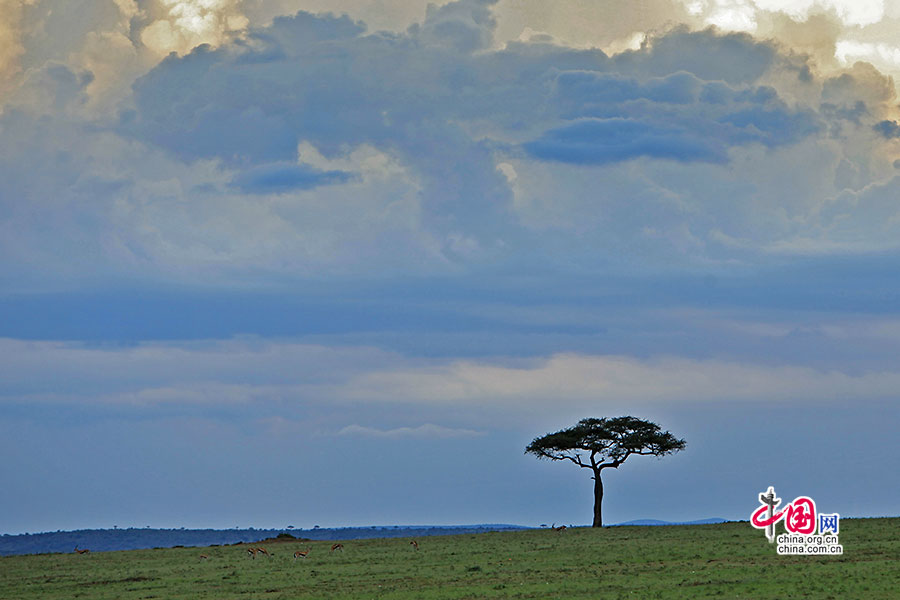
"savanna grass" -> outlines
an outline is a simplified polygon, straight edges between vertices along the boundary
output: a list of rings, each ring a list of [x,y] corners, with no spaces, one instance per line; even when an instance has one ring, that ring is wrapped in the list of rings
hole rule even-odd
[[[330,552],[331,542],[282,541],[261,543],[275,556],[250,559],[244,545],[99,553],[19,556],[0,559],[0,598],[33,599],[285,599],[314,598],[455,599],[478,598],[746,598],[750,599],[803,598],[897,598],[900,587],[900,519],[841,520],[840,540],[844,547],[843,557],[779,557],[761,532],[744,523],[699,526],[572,528],[562,532],[542,530],[419,538],[418,552],[404,538],[345,541],[345,552]],[[292,559],[295,550],[312,549],[307,559]]]

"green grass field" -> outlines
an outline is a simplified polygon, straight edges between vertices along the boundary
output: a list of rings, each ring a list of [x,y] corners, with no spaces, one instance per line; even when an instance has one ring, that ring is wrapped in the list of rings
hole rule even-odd
[[[841,520],[840,540],[845,554],[837,557],[782,557],[748,522],[698,526],[582,528],[558,532],[546,530],[419,538],[420,551],[414,551],[407,538],[345,541],[345,552],[329,553],[330,542],[270,542],[262,544],[275,556],[249,559],[245,545],[95,553],[34,555],[0,558],[0,598],[19,599],[256,599],[339,598],[432,599],[495,598],[843,598],[900,598],[900,519]],[[292,560],[294,550],[311,548],[309,558]]]

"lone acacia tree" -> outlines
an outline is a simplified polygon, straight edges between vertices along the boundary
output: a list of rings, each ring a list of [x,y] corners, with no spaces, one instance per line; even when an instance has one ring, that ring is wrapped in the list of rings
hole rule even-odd
[[[632,455],[650,455],[660,457],[685,449],[686,441],[675,438],[669,431],[663,432],[657,424],[630,416],[612,418],[585,418],[572,427],[536,438],[525,449],[526,454],[534,454],[540,459],[569,460],[580,467],[591,469],[593,473],[594,489],[593,527],[602,527],[601,505],[603,496],[603,486],[600,472],[607,468],[617,468]]]

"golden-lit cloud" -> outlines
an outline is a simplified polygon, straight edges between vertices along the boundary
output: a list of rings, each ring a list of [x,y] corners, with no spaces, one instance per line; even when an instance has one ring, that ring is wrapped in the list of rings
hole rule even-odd
[[[24,11],[27,6],[33,4],[36,0],[0,0],[0,100],[2,100],[11,83],[12,78],[21,71],[19,60],[25,51],[21,38],[21,23]]]
[[[644,0],[640,2],[615,0],[607,2],[585,2],[581,0],[558,0],[550,3],[540,0],[499,0],[494,7],[494,13],[497,19],[495,42],[499,47],[510,41],[521,41],[536,40],[542,35],[559,44],[585,48],[589,47],[600,48],[609,53],[617,53],[625,50],[638,48],[648,32],[664,30],[684,21],[688,16],[682,4],[676,0]]]
[[[182,54],[188,52],[195,47],[204,44],[216,46],[245,30],[249,24],[249,19],[242,13],[239,0],[158,0],[156,8],[161,15],[144,29],[141,34],[141,42],[162,56],[172,52]]]
[[[895,0],[680,0],[690,17],[697,20],[695,26],[714,26],[721,30],[746,32],[763,39],[773,39],[786,47],[813,57],[819,69],[827,71],[840,70],[858,61],[866,61],[896,79],[900,72],[900,47],[896,43],[900,14],[900,3]]]
[[[835,56],[842,65],[851,65],[855,62],[861,60],[884,66],[888,65],[900,70],[900,46],[882,42],[878,43],[845,39],[837,42],[835,50]]]
[[[688,12],[692,15],[702,17],[707,24],[730,30],[754,32],[767,13],[783,14],[796,21],[803,21],[816,14],[827,13],[833,14],[846,26],[863,26],[875,24],[885,17],[885,0],[682,0]]]

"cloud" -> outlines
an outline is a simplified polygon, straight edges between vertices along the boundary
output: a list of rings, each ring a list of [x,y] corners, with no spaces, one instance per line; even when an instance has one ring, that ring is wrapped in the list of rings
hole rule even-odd
[[[491,7],[496,4],[498,0],[461,0],[440,6],[429,3],[421,28],[414,25],[411,32],[432,44],[439,46],[448,46],[459,52],[471,52],[489,47],[491,45],[493,33],[496,23]]]
[[[900,372],[884,372],[850,375],[836,371],[823,372],[808,368],[791,366],[773,367],[732,363],[715,360],[688,360],[674,357],[645,360],[615,356],[556,355],[526,367],[512,367],[463,361],[435,368],[364,374],[355,379],[350,386],[356,397],[382,401],[424,403],[489,403],[501,405],[537,405],[559,403],[568,406],[617,406],[626,403],[703,401],[712,402],[753,401],[792,401],[815,402],[853,398],[887,398],[900,380]]]
[[[680,72],[690,73],[705,81],[723,81],[729,85],[752,84],[758,82],[766,73],[781,60],[776,46],[770,42],[760,41],[741,33],[729,33],[721,34],[711,29],[697,32],[682,26],[653,37],[639,50],[621,53],[612,58],[620,73],[630,72],[644,76],[663,77]]]
[[[18,89],[11,96],[9,106],[34,114],[47,115],[78,114],[88,101],[87,88],[93,80],[93,73],[86,71],[75,71],[64,64],[49,62],[38,68],[29,70]]]
[[[857,61],[867,61],[896,79],[900,71],[900,60],[896,43],[897,12],[895,3],[878,0],[798,0],[791,1],[776,0],[680,0],[676,3],[681,5],[690,16],[678,20],[691,24],[695,28],[712,25],[723,31],[739,31],[749,33],[760,39],[773,39],[785,46],[812,57],[821,73],[835,72],[852,65]]]
[[[337,434],[342,436],[384,438],[392,439],[397,438],[440,439],[474,437],[483,435],[486,433],[469,429],[451,428],[428,423],[415,427],[402,427],[386,430],[362,426],[356,424],[347,426],[341,429]]]
[[[1,0],[0,5],[0,14],[4,15],[0,22],[0,102],[1,104],[5,94],[12,85],[12,80],[21,70],[20,58],[26,52],[21,38],[22,34],[21,29],[24,12],[29,5],[33,4],[35,0]]]
[[[334,348],[297,343],[282,343],[248,338],[217,341],[147,343],[124,347],[96,346],[73,342],[0,340],[2,355],[17,358],[1,367],[5,383],[4,395],[8,398],[19,392],[31,394],[50,394],[85,399],[80,393],[104,398],[104,402],[140,398],[150,402],[175,400],[174,389],[182,393],[181,401],[189,404],[195,399],[204,403],[223,390],[230,390],[222,397],[250,399],[255,389],[267,397],[272,397],[279,386],[314,386],[341,382],[353,371],[393,362],[392,353],[372,348]],[[54,378],[45,377],[48,364],[53,364]]]
[[[123,131],[173,152],[183,160],[211,159],[258,168],[291,160],[298,144],[310,143],[332,157],[348,146],[368,145],[393,155],[417,182],[421,230],[436,241],[445,262],[466,264],[502,260],[529,235],[518,228],[512,186],[495,166],[522,146],[532,159],[603,165],[639,157],[724,164],[731,146],[758,143],[771,147],[795,143],[818,132],[818,122],[812,109],[793,108],[772,88],[755,83],[777,62],[775,48],[743,36],[677,31],[654,39],[646,48],[610,59],[598,51],[574,51],[546,44],[514,44],[501,51],[471,52],[483,42],[450,43],[435,32],[441,23],[484,32],[494,26],[484,3],[451,3],[429,13],[421,27],[400,36],[369,34],[346,17],[315,17],[306,13],[276,19],[270,28],[250,32],[245,44],[216,50],[201,48],[184,57],[168,59],[136,84],[136,117],[123,125]],[[708,106],[714,86],[720,86],[715,107]],[[343,50],[337,55],[330,50],[338,43]],[[252,97],[234,90],[254,90]]]
[[[437,116],[448,105],[426,101],[431,94],[451,89],[454,84],[433,71],[427,56],[449,65],[459,48],[432,47],[416,61],[418,74],[392,68],[391,64],[409,62],[413,51],[405,43],[380,36],[360,37],[346,19],[316,18],[301,13],[292,19],[279,19],[241,54],[199,49],[183,59],[164,64],[137,84],[138,119],[127,127],[186,158],[209,157],[260,163],[289,160],[299,142],[308,141],[332,155],[339,146],[369,144],[401,156],[422,186],[423,225],[439,229],[444,236],[447,255],[458,254],[453,239],[466,238],[468,247],[490,249],[498,244],[496,227],[508,218],[509,193],[504,179],[494,170],[490,146],[473,139],[447,115]],[[342,59],[326,52],[332,35],[296,37],[287,34],[298,26],[354,36],[341,42],[347,49]],[[238,65],[246,78],[240,87],[254,91],[252,96],[235,97],[231,68]],[[187,87],[172,81],[172,77],[193,79],[200,85]],[[357,75],[349,78],[337,75],[344,68]],[[263,62],[252,62],[259,56],[269,57]],[[424,29],[422,41],[430,39]]]
[[[216,46],[229,39],[233,39],[247,28],[249,20],[241,11],[240,0],[157,0],[155,10],[159,18],[143,28],[139,37],[143,44],[162,56],[174,52],[183,54],[198,46],[205,44]]]
[[[0,91],[0,110],[22,85],[27,85],[31,72],[44,70],[51,64],[63,65],[75,73],[87,72],[92,80],[86,90],[89,100],[85,114],[94,119],[107,120],[115,117],[121,102],[127,100],[132,82],[159,62],[159,57],[143,46],[136,37],[147,12],[158,5],[154,2],[143,3],[143,11],[134,0],[103,0],[86,5],[55,0],[1,0],[0,5]]]
[[[890,139],[900,137],[900,123],[892,120],[881,120],[872,127],[885,138]]]
[[[895,173],[890,145],[878,128],[897,119],[891,80],[865,64],[824,76],[810,59],[743,34],[681,28],[649,32],[641,47],[609,56],[597,48],[575,48],[548,41],[498,43],[494,35],[511,16],[506,3],[466,1],[424,8],[417,26],[385,34],[352,17],[304,13],[264,20],[243,3],[106,4],[94,23],[75,19],[77,35],[42,45],[25,35],[22,72],[0,121],[8,145],[0,152],[0,198],[7,209],[1,245],[15,259],[4,268],[13,287],[83,285],[126,278],[222,285],[270,284],[311,276],[328,278],[367,273],[444,275],[482,269],[516,271],[525,265],[643,272],[769,262],[799,243],[842,251],[820,215],[843,192],[885,182]],[[139,34],[157,20],[175,25],[185,18],[184,30],[218,32],[215,40],[160,59],[140,43]],[[224,18],[233,12],[254,17],[245,28],[227,33]],[[61,29],[60,15],[39,14],[51,31]],[[125,82],[155,63],[131,88]]]
[[[668,0],[645,0],[639,3],[626,0],[610,0],[603,2],[585,2],[578,0],[560,0],[550,3],[539,0],[500,0],[494,10],[497,21],[495,39],[498,45],[516,40],[525,41],[536,35],[545,35],[562,45],[581,48],[600,48],[611,53],[615,50],[622,51],[636,38],[641,39],[646,33],[666,30],[674,23],[683,23],[690,17],[680,2]]]
[[[642,156],[670,159],[686,162],[697,161],[724,162],[726,157],[723,147],[704,137],[693,135],[688,131],[672,128],[667,129],[655,128],[645,123],[626,119],[590,119],[545,132],[539,139],[525,145],[526,150],[534,157],[544,160],[552,160],[576,164],[605,164],[623,161]]]
[[[877,61],[886,62],[893,65],[900,66],[900,47],[884,43],[861,42],[852,40],[841,40],[836,43],[835,56],[841,63],[848,64],[861,60]]]
[[[900,381],[900,373],[889,369],[854,373],[793,364],[773,365],[723,360],[665,356],[646,358],[627,356],[567,353],[523,359],[413,359],[373,348],[339,347],[249,339],[184,343],[145,343],[131,348],[95,347],[77,343],[31,342],[6,339],[0,345],[6,360],[0,372],[5,383],[1,401],[7,405],[34,406],[63,405],[71,408],[133,410],[146,415],[158,411],[192,413],[198,406],[229,419],[249,411],[257,418],[280,417],[296,420],[299,415],[349,414],[371,405],[415,405],[425,418],[439,417],[446,408],[465,406],[473,411],[471,419],[477,420],[484,411],[524,410],[548,415],[563,406],[578,410],[687,402],[756,402],[795,401],[813,404],[830,400],[875,400],[891,397]],[[355,425],[343,429],[342,434],[383,436],[474,435],[478,432],[467,427],[447,429],[429,425],[373,430]],[[819,331],[847,343],[849,331],[839,324]]]
[[[733,125],[739,129],[734,138],[741,141],[756,141],[770,147],[794,143],[816,133],[820,128],[816,118],[812,111],[802,111],[791,114],[789,110],[754,107],[736,111],[723,117],[723,122]]]
[[[724,0],[682,0],[690,13],[702,17],[707,23],[731,30],[756,31],[759,19],[766,17],[765,13],[782,13],[796,21],[803,21],[821,11],[831,11],[847,26],[863,26],[877,23],[885,16],[885,0],[795,0],[786,2],[782,0],[752,0],[746,1]]]
[[[526,150],[537,158],[580,164],[606,164],[644,156],[682,161],[727,162],[727,148],[733,146],[756,142],[772,147],[794,143],[817,132],[821,126],[814,110],[790,108],[771,86],[733,87],[719,80],[704,81],[691,73],[680,71],[661,77],[642,78],[598,71],[565,71],[557,79],[557,96],[566,116],[577,120],[571,124],[545,132],[540,138],[525,145]]]
[[[857,191],[846,190],[823,207],[818,224],[822,231],[822,238],[831,242],[846,252],[871,252],[874,248],[897,247],[897,236],[900,231],[900,216],[897,211],[896,202],[897,195],[900,190],[900,177],[895,177],[883,183],[874,184]],[[861,234],[864,230],[868,233],[864,238]]]
[[[252,168],[241,172],[233,178],[231,185],[245,193],[255,194],[272,193],[281,193],[299,189],[303,190],[315,188],[319,186],[347,182],[352,174],[342,171],[321,171],[305,165],[298,165],[287,163],[275,163]]]
[[[211,284],[232,278],[239,270],[258,280],[264,269],[273,277],[320,273],[327,263],[332,274],[357,268],[359,256],[387,257],[396,269],[422,270],[442,263],[438,243],[419,230],[418,181],[395,157],[362,144],[325,158],[309,142],[292,146],[291,161],[231,167],[215,160],[197,159],[185,163],[155,147],[67,117],[85,107],[87,95],[68,92],[67,82],[79,82],[79,76],[59,67],[60,77],[34,77],[33,95],[40,100],[0,115],[0,126],[9,140],[20,140],[0,148],[0,202],[8,209],[0,224],[0,248],[11,259],[6,270],[20,289],[56,288],[135,276],[145,281],[178,281]],[[67,114],[45,114],[59,98]],[[43,176],[33,177],[36,160],[47,169]],[[52,223],[53,236],[44,228]]]

